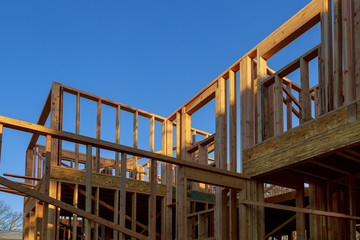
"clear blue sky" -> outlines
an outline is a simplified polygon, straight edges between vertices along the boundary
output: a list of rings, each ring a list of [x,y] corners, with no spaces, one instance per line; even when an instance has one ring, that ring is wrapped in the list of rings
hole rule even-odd
[[[52,82],[55,81],[145,110],[164,116],[168,116],[238,59],[309,2],[304,0],[290,1],[286,0],[232,1],[187,1],[66,1],[0,1],[0,81],[1,85],[0,104],[0,115],[11,117],[31,122],[36,122],[43,106]],[[24,174],[24,164],[25,150],[31,135],[19,134],[10,130],[4,132],[0,174],[5,173]],[[300,55],[296,46],[289,50],[289,54],[279,55],[278,60],[271,63],[275,69],[285,65],[284,56],[288,61]],[[22,198],[0,193],[0,198],[10,203],[14,210],[22,211]],[[298,43],[307,50],[316,45],[310,38],[318,42],[319,36],[315,31]]]

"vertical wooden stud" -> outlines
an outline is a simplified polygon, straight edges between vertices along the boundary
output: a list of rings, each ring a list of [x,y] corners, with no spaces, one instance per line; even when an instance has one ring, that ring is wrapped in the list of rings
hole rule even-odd
[[[324,86],[323,86],[325,93],[325,112],[329,112],[329,111],[333,110],[333,60],[332,53],[333,55],[332,46],[332,0],[323,0],[323,10],[321,18],[322,44],[322,55],[324,67],[324,71],[323,80]]]
[[[120,114],[121,108],[119,104],[116,109],[115,131],[115,143],[119,144],[120,142]],[[114,193],[114,215],[113,220],[114,218],[114,223],[117,224],[119,223],[119,191],[117,188]],[[115,152],[115,176],[119,177],[120,176],[119,165],[119,152]],[[118,240],[119,237],[119,233],[117,231],[113,231],[113,238],[114,240]]]
[[[341,0],[334,0],[334,105],[335,109],[343,105],[343,67],[342,54],[343,56],[342,47],[342,15]]]
[[[356,99],[360,99],[360,2],[355,0],[353,2],[353,25],[352,23],[353,29],[354,57],[354,63],[355,69],[354,73],[356,82]]]
[[[344,69],[343,73],[344,89],[344,104],[347,104],[355,100],[355,81],[354,77],[353,58],[351,28],[351,20],[352,16],[351,11],[351,0],[343,0],[342,3],[342,9],[343,37],[344,63],[343,61]]]
[[[134,114],[133,121],[133,146],[134,148],[138,148],[138,112],[137,110]],[[137,179],[137,157],[135,156],[133,156],[133,172],[132,174],[134,179]]]
[[[85,211],[91,213],[92,206],[91,205],[92,201],[91,196],[92,198],[92,176],[92,148],[89,144],[86,147],[86,186],[85,205]],[[89,219],[85,219],[85,240],[91,240],[91,223]]]
[[[173,195],[172,191],[173,187],[173,175],[172,164],[167,163],[166,166],[166,197],[165,195],[166,200],[165,205],[166,205],[165,218],[166,219],[164,224],[165,228],[165,239],[171,239],[172,237],[172,209],[171,205],[173,200]],[[167,120],[165,121],[166,127],[166,155],[171,156],[173,156],[173,124],[171,121]]]
[[[297,240],[305,240],[305,215],[306,214],[297,212],[296,215],[296,224]],[[305,207],[304,192],[304,185],[300,186],[296,189],[296,207],[303,208]]]
[[[157,174],[157,161],[152,159],[149,161],[151,162],[150,167],[150,187],[149,208],[149,223],[148,227],[149,239],[151,239],[155,240],[156,238],[156,196]],[[155,129],[155,119],[153,115],[150,120],[150,132],[149,147],[149,151],[152,152],[154,151]]]
[[[303,58],[301,58],[300,61],[300,70],[301,90],[301,123],[304,123],[310,120],[311,120],[311,102],[309,84],[309,66],[307,61]]]
[[[218,78],[218,86],[215,95],[215,109],[216,125],[215,148],[215,161],[216,167],[223,169],[227,169],[227,105],[226,82],[224,78]],[[227,191],[221,187],[216,187],[216,195],[215,216],[215,220],[214,224],[215,230],[215,237],[218,239],[229,239],[228,221],[227,200],[224,196],[227,192]]]
[[[75,131],[76,134],[79,134],[80,130],[80,93],[78,92],[76,96],[76,104]],[[73,218],[72,235],[72,240],[77,240],[77,215],[75,214],[73,214]],[[75,143],[75,169],[78,170],[79,164],[79,144],[77,143]],[[78,184],[75,184],[74,188],[73,201],[73,205],[76,207],[78,207]]]
[[[119,224],[124,227],[125,227],[125,223],[126,207],[126,181],[127,157],[126,153],[121,153],[121,161],[120,178],[121,176],[120,183],[120,211]],[[125,234],[121,233],[120,234],[120,240],[125,240]]]
[[[356,215],[356,203],[355,180],[354,178],[350,178],[349,181],[349,215],[354,216]],[[350,227],[349,235],[350,239],[356,239],[356,221],[351,221],[353,220],[349,221],[349,229]]]
[[[283,83],[281,78],[277,75],[275,77],[275,89],[274,87],[275,95],[275,131],[276,135],[278,135],[283,132],[284,123],[283,116]]]
[[[230,70],[229,73],[229,136],[229,148],[230,154],[230,170],[236,172],[237,170],[237,101],[236,103],[237,98],[236,89],[237,89],[236,84],[236,76],[234,71]]]

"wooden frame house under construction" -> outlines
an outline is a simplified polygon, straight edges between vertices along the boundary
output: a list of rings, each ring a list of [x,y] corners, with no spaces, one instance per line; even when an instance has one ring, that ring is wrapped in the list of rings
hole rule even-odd
[[[2,128],[8,128],[33,134],[26,152],[26,169],[24,175],[5,174],[0,177],[1,191],[24,196],[24,216],[23,235],[24,239],[190,239],[298,239],[359,239],[360,219],[360,0],[313,0],[306,6],[232,65],[187,102],[167,117],[157,115],[54,82],[37,124],[0,116],[0,145],[7,140]],[[317,25],[322,39],[310,49],[299,49],[299,56],[278,70],[271,69],[267,62],[278,52]],[[215,105],[215,133],[192,128],[192,115],[213,101]],[[87,114],[85,118],[96,119],[96,138],[80,133],[81,108],[84,101],[92,102],[97,107],[94,116]],[[110,108],[114,113],[115,128],[113,142],[102,139],[103,108]],[[64,131],[64,113],[70,110],[63,100],[70,95],[74,100],[73,132]],[[147,137],[150,146],[146,149],[139,148],[139,122],[144,119],[149,123]],[[131,128],[132,144],[122,144],[119,133]],[[131,115],[130,126],[123,126],[120,120],[124,114]],[[299,70],[300,76],[298,83],[288,75]],[[317,61],[315,78],[310,63]],[[23,178],[23,183],[10,179]],[[160,132],[161,137],[155,137],[155,132]],[[161,146],[161,150],[155,151],[155,146]],[[44,126],[47,121],[51,127]]]

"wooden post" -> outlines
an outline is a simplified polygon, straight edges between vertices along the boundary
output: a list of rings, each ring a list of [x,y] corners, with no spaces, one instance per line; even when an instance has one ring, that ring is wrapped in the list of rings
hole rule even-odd
[[[353,64],[354,66],[353,59],[352,54],[353,54],[351,30],[351,20],[352,16],[351,11],[351,0],[343,0],[342,3],[342,12],[343,34],[343,44],[344,64],[343,62],[344,68],[343,74],[344,86],[344,104],[347,104],[355,100],[355,86],[354,71]]]
[[[132,203],[131,210],[131,228],[135,233],[136,231],[136,223],[137,207],[137,194],[135,191],[133,194],[132,192],[131,201],[131,205]],[[135,240],[137,239],[133,237],[130,239]]]
[[[297,212],[296,215],[296,224],[297,240],[305,240],[305,215],[306,214]],[[302,185],[296,189],[296,207],[303,208],[305,207],[304,190],[304,186]]]
[[[227,169],[227,105],[226,82],[224,78],[218,78],[218,86],[216,90],[215,99],[215,109],[216,125],[215,148],[215,161],[216,167],[223,169]],[[215,229],[215,237],[218,239],[229,239],[229,233],[228,226],[229,216],[227,206],[227,200],[226,198],[227,190],[221,187],[216,187],[216,194],[215,217],[214,225]]]
[[[89,144],[86,147],[86,187],[85,206],[85,211],[89,213],[91,213],[92,205],[91,207],[92,199],[91,201],[92,191],[92,148]],[[85,219],[85,240],[91,240],[91,223],[89,219]]]
[[[30,215],[29,218],[29,240],[34,240],[35,238],[35,234],[36,234],[35,230],[35,226],[36,220],[35,210],[31,210],[29,214]]]
[[[287,130],[290,130],[292,127],[292,102],[290,97],[288,95],[286,98],[286,118]],[[286,87],[286,88],[290,93],[291,91],[291,83],[289,83]]]
[[[265,59],[261,56],[258,53],[257,60],[257,129],[258,141],[259,143],[268,138],[269,136],[269,115],[268,88],[261,83],[266,79],[267,75],[267,63]]]
[[[236,172],[237,170],[237,105],[236,98],[237,100],[236,87],[236,76],[234,71],[230,70],[229,73],[229,136],[229,148],[230,154],[229,152],[230,160],[230,170]]]
[[[275,90],[274,88],[275,94],[275,131],[276,135],[278,135],[283,132],[284,125],[283,114],[283,82],[281,78],[277,75],[275,77]]]
[[[50,127],[58,130],[62,130],[62,91],[61,87],[57,84],[53,84],[52,88],[51,109],[51,118]],[[56,239],[58,231],[58,211],[56,207],[52,205],[48,205],[47,239]],[[51,143],[52,141],[50,166],[60,166],[61,144],[61,140],[51,138]],[[59,187],[57,181],[50,181],[49,188],[49,196],[57,199],[58,195]]]
[[[151,162],[150,167],[150,187],[149,208],[149,218],[148,231],[149,239],[151,239],[155,240],[156,238],[156,196],[157,174],[157,161],[152,159],[149,161]],[[150,133],[149,146],[149,150],[150,152],[154,152],[155,129],[155,118],[153,115],[150,120]]]
[[[76,108],[75,127],[75,133],[78,134],[79,134],[80,128],[80,94],[81,93],[77,92],[76,99]],[[72,240],[77,240],[77,215],[75,214],[73,214],[73,218],[72,235]],[[75,143],[75,169],[78,170],[79,164],[79,144],[77,143]],[[78,207],[78,184],[75,184],[74,191],[73,199],[73,203],[74,207]]]
[[[189,212],[189,207],[187,193],[188,185],[186,177],[185,179],[184,167],[178,167],[177,170],[177,177],[176,181],[177,185],[176,189],[177,193],[176,195],[177,201],[176,213],[177,221],[177,239],[189,239],[188,237],[187,220],[187,216]]]
[[[134,148],[138,148],[138,112],[137,110],[134,114],[133,121],[133,146]],[[136,156],[132,156],[134,157],[133,164],[133,172],[132,174],[134,179],[137,179],[137,158]]]
[[[185,108],[182,109],[181,118],[181,140],[180,144],[181,152],[181,158],[184,160],[191,161],[191,155],[187,150],[191,145],[191,115],[187,114]]]
[[[355,69],[354,73],[356,82],[356,99],[360,99],[360,2],[355,0],[354,2],[353,0],[353,25],[352,23],[353,29],[353,33],[354,53],[354,59],[355,57],[354,63]]]
[[[329,111],[333,110],[333,62],[332,53],[333,55],[332,46],[332,5],[331,0],[323,0],[323,11],[321,17],[321,30],[322,34],[321,35],[322,41],[321,50],[324,68],[323,81],[324,85],[322,86],[325,93],[325,112],[329,112]]]
[[[166,166],[166,191],[165,210],[166,208],[165,215],[165,223],[161,224],[165,226],[165,234],[164,238],[167,239],[171,239],[172,237],[172,209],[171,205],[173,200],[173,195],[172,191],[173,187],[173,175],[172,164],[167,163]],[[173,124],[171,121],[167,120],[164,122],[166,126],[166,155],[171,156],[173,156]]]
[[[115,130],[115,143],[119,144],[120,142],[120,114],[121,109],[119,104],[116,109],[116,113]],[[119,224],[119,189],[116,189],[114,193],[114,217],[113,215],[114,222],[115,224]],[[119,152],[115,152],[115,176],[120,177],[119,166]],[[119,234],[117,231],[113,230],[113,240],[118,240],[119,238]]]
[[[303,58],[301,58],[300,61],[300,65],[301,85],[301,123],[304,123],[310,120],[311,120],[311,102],[309,86],[309,66],[307,61]]]
[[[44,194],[49,195],[50,179],[51,156],[52,148],[52,139],[50,135],[46,135],[46,147],[45,160],[45,164],[43,180],[44,190]],[[43,210],[42,229],[41,233],[42,231],[41,239],[47,239],[48,225],[49,211],[49,207],[48,203],[43,203]]]
[[[255,126],[254,113],[255,109],[254,102],[254,92],[252,70],[252,59],[249,57],[245,57],[240,63],[240,97],[241,115],[240,113],[241,119],[241,151],[248,149],[250,147],[255,145]],[[241,167],[241,173],[242,171],[242,165]]]
[[[342,48],[343,50],[342,41],[342,15],[341,0],[334,0],[334,108],[336,109],[343,105],[343,69],[342,53],[343,55]]]
[[[36,218],[35,223],[35,238],[36,240],[40,240],[41,238],[42,223],[43,213],[43,205],[40,204],[39,201],[36,201],[35,210],[35,214]]]
[[[99,139],[101,138],[101,107],[102,103],[100,98],[97,102],[96,124],[96,138]],[[96,186],[95,191],[94,212],[96,216],[99,216],[99,204],[100,188]],[[100,148],[96,148],[95,168],[95,172],[98,173],[100,173]],[[99,233],[99,227],[98,223],[95,223],[94,226],[94,238],[97,239],[98,239]]]
[[[311,214],[310,216],[309,214],[309,225],[310,235],[310,239],[320,239],[320,238],[317,225],[320,224],[317,222],[317,218],[316,216]],[[316,186],[314,183],[310,183],[309,186],[309,208],[312,209],[316,210],[316,204],[317,200],[316,195]]]
[[[356,214],[356,203],[355,180],[354,178],[350,178],[349,181],[349,215],[355,216]],[[352,221],[352,219],[349,223],[350,226],[348,227],[350,228],[349,237],[351,239],[356,239],[356,221]]]
[[[120,226],[125,227],[125,223],[126,207],[126,182],[127,156],[125,153],[121,153],[121,169],[120,178],[121,176],[120,183],[120,213],[119,222]],[[120,234],[120,240],[125,240],[125,234],[121,233]]]

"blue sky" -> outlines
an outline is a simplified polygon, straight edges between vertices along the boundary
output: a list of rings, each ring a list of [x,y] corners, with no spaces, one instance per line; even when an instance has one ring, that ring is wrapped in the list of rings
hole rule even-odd
[[[0,115],[11,117],[31,122],[36,122],[43,106],[52,82],[55,81],[166,117],[174,111],[263,39],[309,2],[304,0],[215,1],[135,1],[0,1],[0,81],[2,90],[0,96]],[[4,132],[0,173],[24,174],[24,164],[25,150],[30,138],[29,134],[22,134],[6,129]],[[316,45],[320,37],[316,28],[296,44],[286,54],[275,56],[271,67],[277,69],[304,52],[297,52],[299,46],[304,47],[305,51]],[[13,209],[22,211],[22,198],[1,193],[0,198],[12,204]]]

